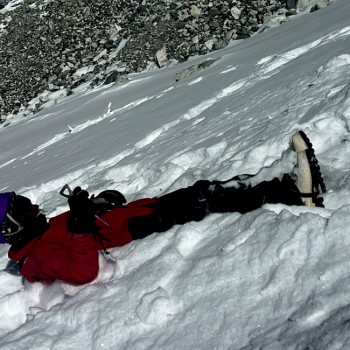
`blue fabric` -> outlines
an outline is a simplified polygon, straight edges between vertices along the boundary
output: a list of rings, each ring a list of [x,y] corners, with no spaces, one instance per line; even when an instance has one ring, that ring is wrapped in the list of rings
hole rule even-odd
[[[1,224],[5,217],[7,212],[9,199],[12,194],[12,192],[8,192],[6,193],[0,193],[0,224]],[[4,236],[0,230],[0,244],[6,243],[5,237]]]

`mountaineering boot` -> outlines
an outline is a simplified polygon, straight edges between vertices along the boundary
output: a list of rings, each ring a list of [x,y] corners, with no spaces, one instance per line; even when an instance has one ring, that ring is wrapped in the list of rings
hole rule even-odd
[[[303,151],[304,151],[307,149],[312,148],[312,145],[310,141],[306,135],[303,131],[297,131],[292,137],[292,146],[296,153]]]
[[[323,202],[323,198],[319,197],[319,195],[326,192],[326,189],[314,150],[310,141],[303,131],[299,131],[293,135],[292,140],[293,147],[297,154],[297,158],[296,175],[297,175],[296,184],[300,192],[304,204],[310,207],[324,207]]]

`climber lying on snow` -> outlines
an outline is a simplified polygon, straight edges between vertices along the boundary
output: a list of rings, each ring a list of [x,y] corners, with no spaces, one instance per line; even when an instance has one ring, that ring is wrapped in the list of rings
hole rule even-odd
[[[155,232],[163,232],[178,224],[183,224],[190,221],[199,221],[211,213],[237,212],[245,213],[261,207],[265,203],[279,203],[290,205],[322,206],[322,198],[318,196],[326,190],[311,143],[303,131],[299,131],[292,136],[292,144],[297,156],[297,164],[294,177],[285,173],[280,181],[277,177],[270,181],[265,181],[253,187],[245,185],[243,181],[247,176],[238,176],[226,182],[201,180],[190,186],[159,197],[136,200],[127,204],[123,195],[117,191],[104,191],[97,196],[89,198],[88,192],[78,187],[70,194],[68,201],[71,210],[52,218],[47,222],[45,215],[28,198],[18,195],[13,192],[0,194],[0,242],[11,245],[8,255],[11,260],[10,267],[16,266],[18,272],[31,282],[40,281],[51,283],[57,279],[76,285],[85,284],[95,279],[99,270],[98,251],[122,246],[134,240],[143,238]]]

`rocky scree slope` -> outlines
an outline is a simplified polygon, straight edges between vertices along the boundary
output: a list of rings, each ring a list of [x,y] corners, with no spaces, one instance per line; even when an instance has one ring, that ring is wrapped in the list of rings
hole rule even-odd
[[[282,10],[295,15],[296,0],[205,0],[199,1],[145,0],[141,1],[129,0],[26,0],[11,13],[11,18],[4,9],[6,0],[0,0],[0,23],[7,25],[0,35],[0,119],[4,122],[8,113],[16,113],[28,106],[28,102],[44,91],[52,92],[59,90],[64,94],[70,94],[74,88],[85,82],[90,82],[92,87],[98,84],[125,80],[126,74],[140,71],[157,66],[162,67],[172,61],[185,61],[192,55],[201,55],[226,46],[231,40],[247,38],[257,31],[262,24],[268,22],[273,14]],[[33,112],[45,101],[45,93],[35,104],[31,104],[28,113]]]

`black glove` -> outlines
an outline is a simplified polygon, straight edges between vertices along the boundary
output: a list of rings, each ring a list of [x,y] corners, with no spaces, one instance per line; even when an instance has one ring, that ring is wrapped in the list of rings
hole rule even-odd
[[[70,209],[70,213],[68,216],[67,221],[68,231],[75,233],[91,233],[95,232],[99,228],[94,224],[95,216],[95,208],[94,204],[90,198],[89,200],[89,194],[86,190],[82,190],[81,187],[76,187],[73,191],[73,195],[69,197],[68,202]]]

